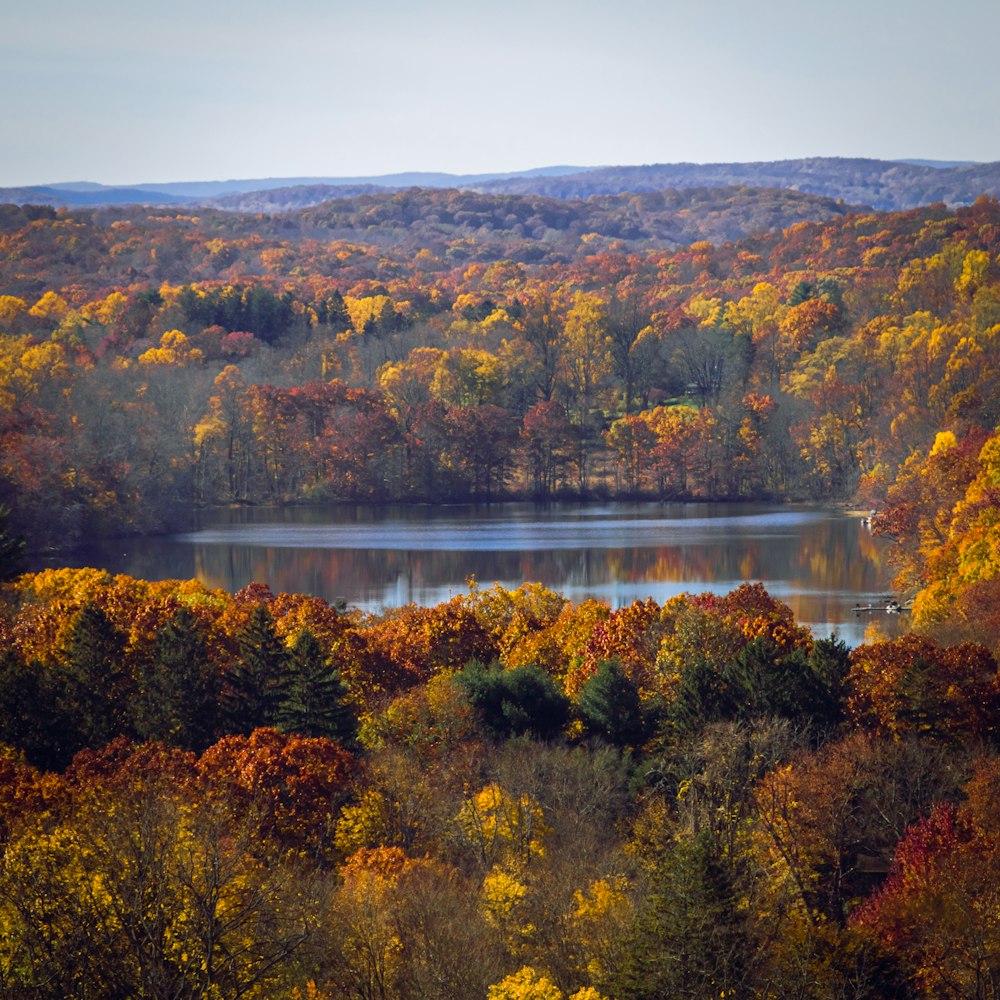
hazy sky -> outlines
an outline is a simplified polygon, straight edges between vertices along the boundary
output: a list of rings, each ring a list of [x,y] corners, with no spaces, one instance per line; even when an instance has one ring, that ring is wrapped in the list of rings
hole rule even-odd
[[[516,170],[537,166],[769,160],[814,155],[1000,161],[1000,79],[995,52],[1000,33],[1000,0],[796,0],[409,0],[0,0],[0,185],[86,180],[115,183],[297,176],[350,176],[420,169],[464,173]]]

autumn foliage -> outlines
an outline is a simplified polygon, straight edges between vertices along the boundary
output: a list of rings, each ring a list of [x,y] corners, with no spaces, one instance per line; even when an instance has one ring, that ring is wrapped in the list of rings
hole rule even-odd
[[[0,827],[0,993],[6,997],[236,997],[389,1000],[725,997],[984,998],[1000,990],[997,875],[1000,702],[1000,407],[1000,206],[992,199],[892,214],[846,212],[717,245],[664,238],[661,194],[576,206],[475,194],[403,192],[276,217],[163,211],[0,209]],[[144,581],[89,568],[20,573],[21,548],[68,547],[88,537],[184,526],[195,504],[488,499],[511,496],[862,500],[894,547],[917,631],[848,648],[835,637],[813,636],[759,584],[614,608],[593,599],[576,605],[538,584],[478,586],[439,605],[366,614],[256,583],[233,595],[190,581]]]
[[[336,208],[309,209],[280,225],[266,216],[163,214],[138,209],[60,212],[19,210],[3,213],[0,231],[0,500],[34,545],[66,546],[95,533],[145,531],[184,524],[192,503],[252,503],[616,495],[667,498],[846,498],[858,491],[879,504],[899,476],[885,530],[910,531],[935,493],[987,531],[989,491],[982,482],[966,500],[978,450],[997,425],[1000,218],[995,200],[952,210],[937,205],[895,214],[842,215],[728,243],[669,248],[584,234],[556,253],[546,241],[471,229],[462,237],[424,231],[425,244],[346,242],[329,229]],[[426,202],[462,221],[516,215],[513,201],[452,192],[396,195],[357,211],[405,234]],[[972,567],[962,572],[962,595],[940,594],[927,614],[978,614],[987,593]],[[582,207],[563,204],[549,222],[520,223],[545,235]]]

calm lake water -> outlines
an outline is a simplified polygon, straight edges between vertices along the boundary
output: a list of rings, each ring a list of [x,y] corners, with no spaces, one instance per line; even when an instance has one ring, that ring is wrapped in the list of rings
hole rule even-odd
[[[541,582],[575,601],[596,596],[617,607],[651,596],[659,602],[684,591],[726,593],[744,581],[762,581],[771,593],[791,606],[798,620],[823,636],[835,631],[850,644],[860,643],[870,620],[892,635],[908,622],[908,615],[856,615],[852,609],[887,594],[892,573],[887,556],[892,543],[872,537],[861,519],[839,510],[791,506],[704,504],[513,504],[434,506],[263,508],[215,511],[204,514],[197,531],[169,537],[132,539],[78,552],[60,565],[95,566],[145,579],[198,578],[209,586],[234,591],[253,581],[268,583],[273,591],[309,593],[371,611],[413,602],[431,606],[465,590],[470,575],[485,587],[497,582],[512,588],[526,581]]]

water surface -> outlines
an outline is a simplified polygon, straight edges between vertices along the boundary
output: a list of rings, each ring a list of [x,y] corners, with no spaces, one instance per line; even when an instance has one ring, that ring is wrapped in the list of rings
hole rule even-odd
[[[466,590],[470,576],[486,587],[497,581],[512,588],[526,581],[541,582],[575,601],[594,596],[618,607],[649,596],[661,602],[683,591],[725,593],[746,581],[761,581],[818,635],[834,631],[851,644],[862,641],[866,625],[874,619],[891,634],[905,626],[907,616],[857,615],[853,609],[885,597],[892,574],[887,558],[890,542],[872,537],[861,519],[836,509],[769,505],[619,503],[611,504],[512,504],[437,506],[341,506],[223,510],[203,513],[197,531],[169,537],[133,539],[76,553],[62,564],[93,565],[146,579],[197,578],[209,586],[234,591],[253,581],[267,582],[274,591],[305,592],[372,611],[413,602],[430,606]]]

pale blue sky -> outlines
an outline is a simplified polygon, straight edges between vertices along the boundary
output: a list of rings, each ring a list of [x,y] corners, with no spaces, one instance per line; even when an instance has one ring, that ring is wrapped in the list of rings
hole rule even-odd
[[[128,183],[285,176],[347,176],[422,170],[475,173],[558,164],[583,165],[766,160],[817,155],[1000,161],[1000,80],[995,51],[1000,32],[1000,0],[843,0],[839,4],[786,0],[507,0],[503,3],[450,0],[177,0],[166,3],[132,0],[0,0],[0,93],[4,94],[0,150],[0,185],[83,180]]]

